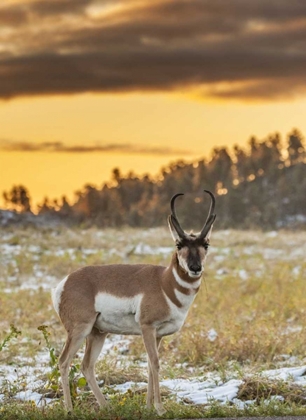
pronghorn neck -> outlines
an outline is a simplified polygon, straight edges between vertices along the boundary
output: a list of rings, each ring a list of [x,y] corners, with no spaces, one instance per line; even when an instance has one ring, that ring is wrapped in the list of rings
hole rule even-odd
[[[190,278],[184,269],[180,265],[177,257],[177,253],[175,252],[172,257],[171,262],[169,266],[165,271],[163,282],[163,287],[164,291],[169,299],[177,306],[180,308],[187,305],[190,300],[190,305],[193,300],[195,295],[198,291],[201,283],[201,277],[197,278]]]

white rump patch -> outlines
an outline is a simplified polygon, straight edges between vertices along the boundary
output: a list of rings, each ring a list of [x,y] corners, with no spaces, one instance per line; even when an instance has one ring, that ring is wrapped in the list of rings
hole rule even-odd
[[[178,284],[183,287],[189,289],[194,289],[198,288],[201,284],[201,278],[194,282],[188,282],[182,279],[181,279],[176,270],[174,266],[172,270],[175,279]]]
[[[53,305],[57,313],[58,315],[59,313],[59,309],[61,298],[62,293],[64,288],[65,283],[68,277],[67,275],[57,286],[57,287],[51,290],[51,294]]]

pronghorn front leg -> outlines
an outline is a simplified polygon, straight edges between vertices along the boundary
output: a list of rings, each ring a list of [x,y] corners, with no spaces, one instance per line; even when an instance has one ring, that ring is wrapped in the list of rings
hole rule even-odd
[[[148,365],[148,381],[147,400],[147,408],[151,408],[154,399],[153,384],[152,369],[151,371],[150,362]],[[157,337],[159,338],[156,338],[156,343],[157,351],[158,351],[160,343],[161,343],[161,337]]]
[[[156,335],[156,330],[153,326],[149,325],[141,325],[143,339],[148,356],[149,368],[151,372],[153,388],[154,402],[154,406],[158,414],[161,415],[167,411],[163,407],[161,400],[159,385],[159,366],[158,351]],[[149,376],[149,381],[148,392],[152,390],[152,385],[150,388],[150,373]],[[150,395],[147,397],[150,398]]]

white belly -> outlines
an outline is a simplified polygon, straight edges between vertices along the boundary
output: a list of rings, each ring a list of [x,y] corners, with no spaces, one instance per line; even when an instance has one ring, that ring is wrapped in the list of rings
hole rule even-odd
[[[127,298],[127,297],[122,298],[101,292],[96,296],[95,303],[95,310],[99,313],[95,325],[99,330],[115,334],[134,335],[141,335],[140,318],[142,294]],[[186,296],[175,290],[176,296],[183,305],[180,309],[165,295],[166,300],[170,310],[166,320],[165,318],[155,322],[154,327],[156,328],[157,336],[163,336],[172,334],[180,330],[184,323],[190,306],[195,296]]]
[[[184,318],[176,319],[170,319],[163,322],[156,326],[156,328],[157,336],[160,337],[173,334],[174,333],[180,330],[184,323],[185,317]]]
[[[141,331],[139,323],[140,315],[140,307],[142,298],[142,294],[140,294],[130,298],[121,298],[105,293],[100,293],[96,296],[95,303],[95,310],[100,313],[95,324],[99,330],[116,334],[127,334],[140,335]]]

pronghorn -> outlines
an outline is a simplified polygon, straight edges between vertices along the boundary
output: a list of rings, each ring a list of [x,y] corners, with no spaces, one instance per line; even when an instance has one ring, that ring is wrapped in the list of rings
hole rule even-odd
[[[214,196],[210,191],[204,190],[211,198],[209,213],[200,234],[186,233],[180,226],[175,210],[175,200],[181,193],[173,196],[171,200],[171,214],[168,218],[169,228],[177,248],[173,254],[168,267],[145,264],[120,264],[89,266],[76,270],[59,283],[52,293],[53,304],[67,332],[67,339],[59,360],[65,404],[67,410],[72,410],[72,402],[69,388],[68,373],[70,363],[82,343],[86,338],[86,347],[81,369],[99,404],[104,405],[106,401],[99,388],[95,378],[94,367],[108,333],[142,335],[148,358],[148,378],[147,407],[154,406],[159,416],[165,412],[161,400],[158,375],[159,369],[158,348],[162,337],[179,331],[184,322],[190,307],[199,289],[212,228],[216,215],[214,214],[215,202]]]

